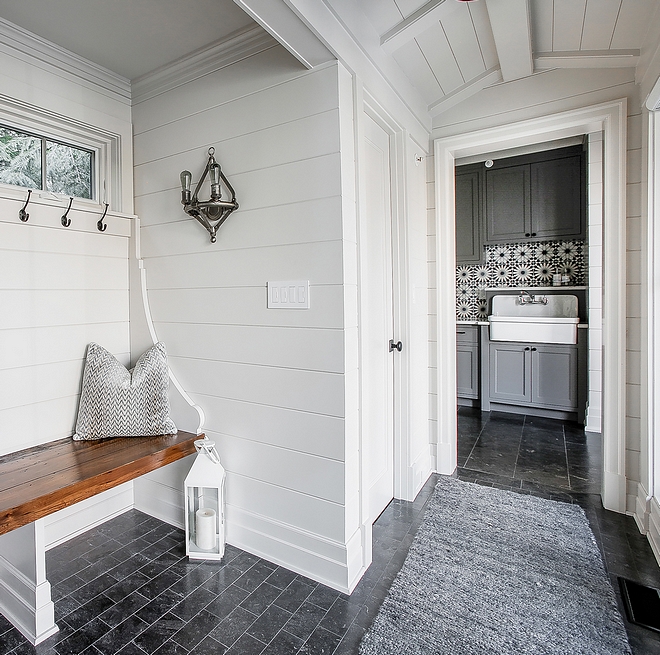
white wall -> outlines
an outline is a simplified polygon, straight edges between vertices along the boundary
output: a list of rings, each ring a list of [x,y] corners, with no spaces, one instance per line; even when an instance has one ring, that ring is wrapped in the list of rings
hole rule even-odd
[[[561,70],[549,71],[520,80],[496,85],[483,91],[435,118],[433,136],[437,138],[464,133],[517,121],[622,98],[628,98],[628,136],[627,219],[627,307],[620,310],[626,311],[627,325],[626,473],[628,482],[627,511],[634,511],[640,474],[640,439],[641,397],[643,393],[641,363],[645,356],[641,337],[642,329],[639,307],[641,303],[640,277],[642,261],[641,220],[641,186],[639,182],[641,170],[641,114],[638,88],[635,84],[633,71],[628,69],[604,70]],[[429,246],[430,274],[434,273],[433,258],[434,248]],[[433,246],[433,236],[431,227],[429,242]]]
[[[74,202],[69,229],[61,226],[60,218],[66,208],[66,200],[44,197],[36,190],[32,195],[26,224],[17,217],[27,191],[3,185],[0,189],[0,386],[0,453],[6,453],[71,435],[74,428],[85,351],[89,341],[97,341],[127,363],[129,354],[128,267],[128,241],[131,221],[110,212],[108,230],[102,234],[95,229],[101,207],[87,201]],[[77,78],[44,54],[47,45],[37,39],[25,55],[21,33],[2,22],[0,29],[4,45],[0,53],[0,123],[33,120],[53,131],[68,129],[72,121],[78,122],[80,129],[110,135],[122,148],[119,164],[126,163],[128,170],[109,181],[126,193],[122,200],[121,193],[112,209],[130,211],[132,207],[132,162],[130,106],[118,90],[122,80],[106,78],[107,85],[88,83],[84,75],[92,76],[93,67],[81,63],[81,76]]]
[[[269,48],[134,106],[136,208],[141,220],[141,248],[147,274],[148,296],[158,337],[166,343],[172,369],[193,399],[206,410],[205,434],[215,440],[227,472],[227,540],[339,588],[348,587],[345,518],[345,360],[344,327],[350,320],[345,314],[344,240],[342,218],[338,68],[333,64],[308,73],[279,45]],[[185,168],[192,170],[195,183],[205,163],[207,147],[215,146],[217,158],[235,189],[240,207],[219,231],[217,244],[211,244],[205,230],[181,210],[178,173]],[[265,307],[267,280],[310,280],[310,310],[270,310]]]

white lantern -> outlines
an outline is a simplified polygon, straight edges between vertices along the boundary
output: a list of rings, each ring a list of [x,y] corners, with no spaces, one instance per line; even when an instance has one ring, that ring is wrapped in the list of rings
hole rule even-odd
[[[186,506],[185,513],[186,554],[192,559],[220,560],[223,556],[225,547],[224,504],[224,489],[225,471],[221,464],[214,442],[205,438],[194,441],[198,454],[184,482],[184,490]]]

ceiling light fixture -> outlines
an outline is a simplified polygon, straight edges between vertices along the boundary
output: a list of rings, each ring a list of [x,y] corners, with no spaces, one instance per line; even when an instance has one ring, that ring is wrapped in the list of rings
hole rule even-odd
[[[208,162],[191,198],[192,174],[186,170],[182,171],[180,176],[182,191],[181,202],[185,211],[205,227],[209,233],[211,242],[215,244],[217,230],[234,210],[238,209],[239,205],[236,200],[235,191],[223,173],[220,166],[214,158],[215,149],[211,146],[208,150]],[[210,199],[206,201],[198,201],[198,194],[207,175],[210,175]],[[231,200],[222,200],[222,188],[223,184],[231,196]]]

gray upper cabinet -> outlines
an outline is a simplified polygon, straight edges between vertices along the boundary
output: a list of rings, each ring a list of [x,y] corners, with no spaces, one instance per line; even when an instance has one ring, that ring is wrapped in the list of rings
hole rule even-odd
[[[581,145],[518,157],[507,158],[496,161],[493,167],[485,170],[485,205],[486,243],[521,242],[529,240],[540,240],[584,238],[586,223],[586,179],[584,154]]]
[[[483,256],[482,219],[481,205],[482,199],[482,165],[471,165],[456,168],[455,183],[456,249],[456,261],[460,264],[477,264],[481,262]]]
[[[486,169],[486,214],[487,242],[505,242],[518,241],[531,231],[530,192],[530,171],[528,165],[521,165],[490,170]]]
[[[531,228],[537,238],[541,239],[564,238],[582,238],[585,232],[585,211],[583,199],[586,195],[582,172],[582,157],[578,154],[572,156],[559,158],[547,161],[530,164],[531,202]]]

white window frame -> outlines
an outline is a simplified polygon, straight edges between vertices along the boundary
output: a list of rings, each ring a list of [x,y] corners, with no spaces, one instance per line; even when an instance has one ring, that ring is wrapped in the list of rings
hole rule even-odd
[[[120,136],[80,121],[39,108],[6,96],[0,95],[0,124],[9,128],[93,152],[92,190],[93,199],[77,198],[77,203],[88,204],[92,207],[102,206],[107,202],[112,210],[121,211],[121,143]],[[23,197],[26,188],[7,184],[0,184],[0,197],[11,198]],[[35,191],[43,198],[59,199],[65,196],[46,190]]]

